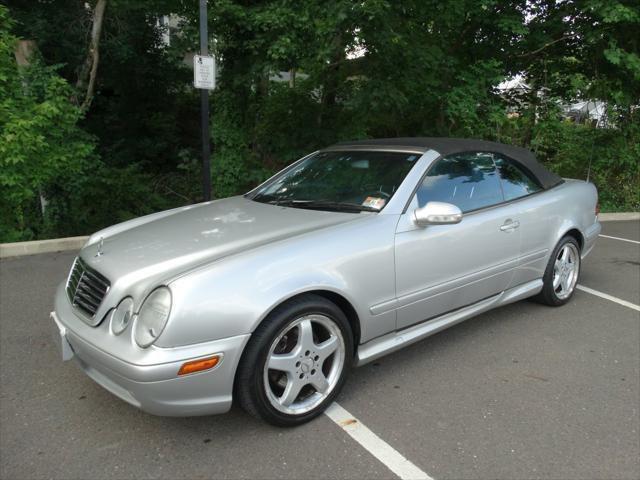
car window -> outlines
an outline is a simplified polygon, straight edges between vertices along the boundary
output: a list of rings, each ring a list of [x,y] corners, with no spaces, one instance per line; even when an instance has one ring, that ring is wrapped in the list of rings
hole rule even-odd
[[[410,153],[371,151],[329,151],[318,153],[300,162],[297,166],[271,181],[260,189],[253,199],[260,202],[304,208],[323,209],[343,209],[360,207],[369,211],[381,211],[393,196],[406,176],[418,160],[421,155]]]
[[[540,191],[541,187],[532,174],[524,169],[511,159],[494,153],[494,161],[500,175],[505,200],[511,200],[525,196]]]
[[[439,160],[431,167],[416,193],[420,208],[430,201],[446,202],[456,205],[464,212],[482,208],[503,202],[503,198],[499,178],[491,154],[476,152],[450,155]]]

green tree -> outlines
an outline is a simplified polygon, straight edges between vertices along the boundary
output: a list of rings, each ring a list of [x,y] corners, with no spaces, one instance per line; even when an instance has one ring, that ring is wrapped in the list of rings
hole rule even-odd
[[[77,126],[81,116],[81,111],[69,101],[73,90],[56,72],[54,67],[45,67],[36,52],[31,56],[29,66],[18,66],[14,54],[18,41],[10,32],[11,24],[6,7],[0,6],[0,116],[0,224],[3,240],[22,240],[37,235],[46,219],[47,187],[53,180],[80,174],[93,159],[94,139]]]
[[[370,137],[428,135],[480,137],[532,148],[541,160],[562,175],[593,180],[599,188],[602,206],[608,209],[638,209],[640,141],[640,54],[639,50],[640,6],[636,0],[371,0],[362,3],[350,0],[209,0],[210,49],[218,57],[219,86],[211,96],[214,194],[219,197],[240,193],[307,152],[340,140]],[[198,11],[196,3],[177,0],[108,0],[100,43],[100,62],[91,103],[82,116],[67,100],[85,95],[71,88],[82,74],[97,0],[33,0],[4,0],[16,20],[14,31],[18,37],[35,41],[42,58],[29,74],[12,72],[13,86],[6,82],[1,102],[53,102],[66,120],[43,136],[64,136],[95,147],[92,153],[78,152],[51,162],[51,169],[24,167],[23,175],[33,195],[24,201],[22,221],[12,221],[12,238],[81,233],[143,213],[200,200],[199,96],[193,88],[188,54],[198,50]],[[561,106],[587,99],[607,104],[606,121],[597,125],[566,121]],[[502,81],[519,73],[530,89],[508,97],[495,88]],[[13,158],[30,158],[28,135],[14,142]],[[175,13],[170,45],[161,40],[165,29],[157,19]],[[50,202],[44,219],[39,211],[39,194]],[[65,85],[34,80],[30,77],[66,79]],[[2,68],[14,68],[10,47]],[[64,125],[75,128],[76,136],[65,133]],[[24,90],[25,80],[40,86]],[[2,218],[15,215],[10,207]]]

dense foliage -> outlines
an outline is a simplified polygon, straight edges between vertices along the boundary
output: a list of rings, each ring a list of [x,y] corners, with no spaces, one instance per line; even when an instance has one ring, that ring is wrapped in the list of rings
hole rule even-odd
[[[44,66],[39,58],[34,58],[31,68],[16,68],[13,53],[17,41],[4,29],[0,33],[0,187],[2,191],[0,207],[0,223],[3,240],[10,240],[32,235],[30,221],[47,202],[49,186],[61,179],[81,175],[91,161],[95,140],[76,126],[80,116],[79,110],[68,102],[71,91],[67,83],[55,73],[53,68]],[[6,25],[9,21],[5,10],[0,6],[0,22]]]
[[[640,156],[640,4],[634,0],[370,0],[357,2],[350,0],[210,0],[209,9],[210,48],[218,57],[220,77],[217,90],[211,95],[214,194],[219,197],[240,193],[306,152],[338,140],[368,137],[434,135],[486,138],[531,147],[548,166],[564,176],[586,178],[589,167],[604,209],[640,210],[638,161]],[[197,2],[176,0],[109,0],[105,13],[95,98],[86,112],[79,109],[74,101],[76,81],[85,57],[93,3],[82,0],[40,0],[28,3],[8,0],[8,10],[0,5],[0,241],[83,234],[126,218],[200,199],[198,95],[191,86],[191,72],[184,55],[197,50]],[[561,106],[582,100],[601,101],[607,113],[600,123],[567,121]],[[18,67],[13,56],[16,38],[34,40],[39,51],[28,67]],[[515,74],[523,78],[528,88],[504,92],[495,87]],[[157,19],[168,13],[180,21],[168,31]],[[161,39],[170,32],[170,45]]]

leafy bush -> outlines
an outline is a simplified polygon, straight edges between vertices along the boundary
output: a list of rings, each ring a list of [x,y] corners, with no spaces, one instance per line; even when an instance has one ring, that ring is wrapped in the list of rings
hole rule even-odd
[[[484,138],[531,148],[549,168],[566,177],[586,178],[588,172],[599,189],[602,210],[638,210],[640,143],[640,55],[636,33],[640,27],[640,6],[628,0],[585,2],[472,2],[457,0],[294,1],[288,0],[249,2],[222,0],[210,9],[211,48],[218,60],[218,86],[211,96],[212,183],[215,198],[243,193],[301,155],[340,140],[400,136],[454,136]],[[198,10],[192,2],[161,0],[109,2],[104,21],[95,97],[88,112],[80,112],[72,101],[78,71],[85,58],[93,2],[70,0],[38,3],[38,8],[20,0],[5,0],[17,22],[12,26],[5,7],[0,4],[0,242],[84,234],[128,218],[202,199],[199,101],[184,54],[198,49]],[[606,129],[564,121],[557,106],[588,98],[607,103],[611,117]],[[36,41],[39,51],[28,68],[18,68],[13,56],[16,39],[11,33]],[[507,100],[494,89],[498,83],[520,71],[531,87]],[[163,28],[156,19],[170,12],[182,23],[172,31],[170,45],[162,42]],[[273,81],[282,71],[294,76],[290,81]]]
[[[598,188],[601,207],[603,211],[640,211],[639,187],[640,183],[639,161],[640,157],[640,130],[636,124],[625,129],[599,128],[552,119],[539,122],[535,127],[532,148],[537,154],[540,160],[557,173],[564,177],[583,179],[589,178]]]
[[[28,67],[19,67],[13,57],[17,40],[4,28],[0,33],[0,225],[2,240],[24,240],[38,236],[45,219],[41,213],[47,201],[47,188],[57,177],[78,175],[95,159],[94,152],[95,143],[93,138],[76,126],[82,112],[68,101],[73,92],[66,82],[56,74],[54,67],[45,67],[37,56]],[[0,5],[0,25],[10,25],[6,8]]]
[[[550,169],[565,178],[588,179],[598,187],[601,211],[640,211],[640,172],[639,168],[640,156],[640,118],[617,128],[597,128],[591,125],[578,124],[561,118],[557,108],[552,108],[534,122],[531,119],[534,114],[504,119],[497,130],[501,133],[495,138],[499,141],[527,147],[534,151],[538,159]]]
[[[0,32],[0,241],[7,242],[89,233],[101,227],[139,215],[174,206],[175,199],[164,197],[155,192],[151,175],[145,174],[135,165],[120,167],[109,167],[102,162],[96,152],[96,139],[78,126],[82,118],[82,111],[70,101],[75,91],[56,72],[56,66],[45,66],[36,52],[27,67],[19,67],[13,55],[17,40],[4,26]],[[0,5],[0,25],[11,26],[5,7]]]

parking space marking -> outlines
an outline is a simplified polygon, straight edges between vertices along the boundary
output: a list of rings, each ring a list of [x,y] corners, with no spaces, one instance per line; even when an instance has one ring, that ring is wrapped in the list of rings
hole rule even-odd
[[[576,288],[587,293],[603,298],[640,312],[640,306],[622,299],[618,298],[602,292],[586,287],[582,285],[577,285]]]
[[[379,437],[351,414],[335,402],[324,412],[328,417],[345,431],[356,441],[395,474],[401,479],[432,480],[432,478]]]
[[[640,244],[640,241],[632,240],[619,237],[611,236],[600,234],[599,237],[600,237],[617,240],[627,242],[636,244]]]

